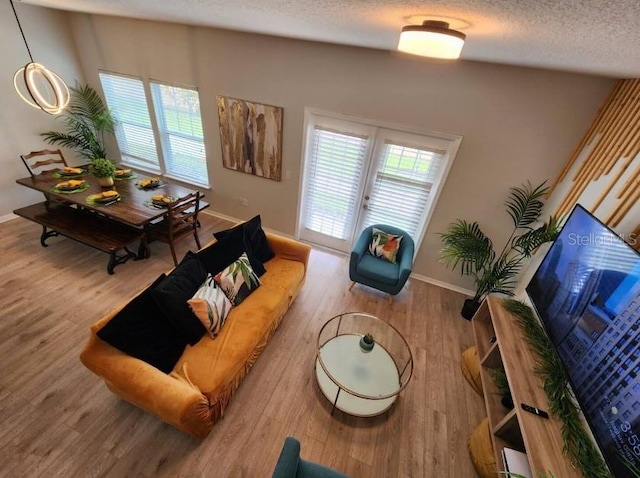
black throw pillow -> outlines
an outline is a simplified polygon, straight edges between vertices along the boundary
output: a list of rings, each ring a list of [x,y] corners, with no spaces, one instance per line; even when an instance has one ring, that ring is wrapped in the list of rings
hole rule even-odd
[[[204,282],[207,276],[207,272],[201,262],[192,252],[188,252],[178,266],[155,288],[151,292],[151,296],[159,308],[163,311],[166,318],[191,346],[197,343],[206,331],[203,325],[190,309],[187,302]]]
[[[238,225],[233,228],[214,233],[214,237],[218,240],[225,238],[235,230],[238,229],[243,229],[244,239],[246,244],[256,258],[264,263],[276,256],[268,242],[266,235],[261,226],[261,216],[258,215],[248,221]]]
[[[170,373],[181,356],[187,343],[167,320],[152,298],[150,292],[166,277],[163,273],[155,282],[139,295],[132,300],[120,311],[101,329],[97,333],[98,337],[112,346],[129,355],[144,361],[165,373]]]
[[[200,251],[195,255],[202,261],[207,272],[214,276],[238,259],[243,252],[246,252],[253,270],[258,277],[262,276],[266,271],[261,261],[255,255],[244,239],[244,230],[240,228],[235,228],[228,231],[224,238],[213,244]]]

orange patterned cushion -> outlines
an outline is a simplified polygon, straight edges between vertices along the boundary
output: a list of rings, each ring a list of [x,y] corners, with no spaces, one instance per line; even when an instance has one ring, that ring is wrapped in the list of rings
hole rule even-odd
[[[396,258],[403,235],[397,235],[389,234],[381,230],[374,227],[372,230],[372,241],[369,246],[369,252],[373,255],[386,260],[392,263],[396,263]]]
[[[224,323],[232,307],[231,303],[225,294],[209,273],[205,281],[191,299],[188,300],[189,307],[196,316],[205,327],[210,337],[215,338],[218,334]]]

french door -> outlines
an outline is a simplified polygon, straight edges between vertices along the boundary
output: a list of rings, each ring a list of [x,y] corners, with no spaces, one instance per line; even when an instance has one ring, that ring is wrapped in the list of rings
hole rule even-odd
[[[307,112],[305,120],[305,144],[302,193],[299,214],[299,237],[304,240],[345,252],[350,251],[354,241],[365,227],[378,223],[389,224],[406,230],[419,247],[438,194],[462,138],[445,135],[420,135],[367,123]]]

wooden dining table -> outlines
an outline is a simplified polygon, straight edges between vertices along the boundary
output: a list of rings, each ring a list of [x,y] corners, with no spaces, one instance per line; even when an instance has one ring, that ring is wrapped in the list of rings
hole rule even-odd
[[[84,173],[76,179],[83,179],[87,185],[86,189],[71,191],[61,191],[55,186],[71,178],[61,176],[58,170],[46,171],[38,175],[17,179],[18,184],[44,193],[45,201],[17,209],[14,213],[41,225],[43,229],[40,241],[43,247],[47,246],[46,241],[49,237],[63,235],[111,254],[106,270],[112,275],[115,266],[124,263],[131,258],[135,260],[149,257],[150,251],[147,245],[146,229],[152,223],[162,219],[167,212],[167,208],[153,204],[152,197],[156,195],[169,196],[176,200],[197,192],[170,179],[160,176],[155,176],[134,170],[130,177],[115,179],[112,187],[101,187],[93,175],[89,174],[85,165]],[[116,190],[119,194],[118,201],[101,203],[90,200],[90,196],[108,190]],[[156,177],[160,180],[157,187],[145,189],[139,185],[140,180]],[[127,247],[135,241],[139,241],[137,254]],[[200,201],[199,210],[208,207],[207,203]],[[118,255],[118,251],[126,251],[125,255]]]
[[[54,177],[54,171],[48,171],[33,177],[27,177],[16,180],[17,184],[39,191],[62,202],[69,203],[98,212],[119,222],[136,227],[143,228],[153,221],[162,217],[166,212],[166,208],[154,206],[152,202],[152,196],[156,195],[173,196],[176,200],[196,191],[183,186],[171,180],[163,177],[146,174],[134,170],[133,176],[129,179],[115,179],[113,187],[101,187],[93,175],[86,173],[77,179],[84,179],[90,186],[82,192],[72,192],[68,193],[56,192],[52,190],[56,185],[68,179]],[[120,195],[120,200],[108,205],[87,202],[87,198],[91,195],[111,189],[116,190]],[[144,189],[136,185],[140,180],[152,177],[159,177],[161,185],[152,189]]]

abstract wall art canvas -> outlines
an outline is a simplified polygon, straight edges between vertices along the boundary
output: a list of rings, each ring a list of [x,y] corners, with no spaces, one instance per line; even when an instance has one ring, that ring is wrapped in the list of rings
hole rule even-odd
[[[282,140],[283,108],[229,97],[217,96],[217,105],[219,118],[223,165],[226,168],[274,180],[280,181],[282,174]]]

